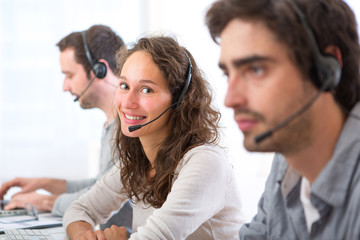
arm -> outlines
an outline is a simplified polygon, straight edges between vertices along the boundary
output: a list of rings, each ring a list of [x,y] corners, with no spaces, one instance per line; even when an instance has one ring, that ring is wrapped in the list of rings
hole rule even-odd
[[[107,239],[102,231],[93,231],[93,227],[88,223],[83,221],[78,221],[72,223],[67,227],[66,232],[69,238],[69,239],[84,240],[97,240],[95,239],[104,240]]]
[[[177,178],[174,182],[166,201],[160,209],[155,210],[151,216],[147,218],[146,224],[138,228],[136,233],[132,234],[130,240],[141,239],[185,239],[216,214],[225,207],[227,185],[232,172],[230,162],[225,158],[225,153],[219,150],[216,151],[212,148],[203,146],[196,148],[199,150],[188,152],[178,167],[180,171]]]
[[[272,199],[277,188],[277,176],[279,172],[279,168],[284,170],[284,166],[281,162],[286,160],[281,160],[279,155],[276,154],[274,158],[270,174],[267,179],[264,192],[261,197],[258,204],[258,211],[250,223],[244,224],[241,228],[239,234],[240,238],[245,240],[250,239],[267,239],[267,231],[268,227],[267,225],[269,213],[275,206],[273,203]]]
[[[69,193],[64,193],[60,195],[54,200],[52,208],[50,210],[53,216],[58,216],[62,217],[65,213],[65,212],[70,205],[81,196],[88,191],[91,187],[87,187],[80,190],[80,191]]]
[[[108,228],[103,231],[99,230],[97,231],[93,231],[92,227],[89,223],[82,221],[72,222],[67,228],[67,232],[66,230],[69,239],[73,239],[80,240],[78,239],[91,240],[106,240],[104,239],[111,240],[127,240],[127,231],[125,227],[118,227],[114,225],[110,228]]]
[[[98,224],[105,222],[114,210],[120,209],[121,205],[127,200],[127,196],[121,193],[122,187],[119,170],[115,167],[111,171],[98,181],[96,183],[90,190],[81,196],[78,200],[74,201],[72,205],[67,209],[63,218],[63,223],[65,230],[72,222],[83,221],[88,223],[93,227]]]
[[[95,178],[89,178],[91,179],[75,180],[67,180],[66,183],[66,193],[74,193],[82,191],[85,189],[87,190],[91,188],[96,182],[97,179]]]

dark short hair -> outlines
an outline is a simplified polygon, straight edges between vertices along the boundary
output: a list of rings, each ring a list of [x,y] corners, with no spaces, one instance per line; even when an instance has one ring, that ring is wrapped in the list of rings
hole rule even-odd
[[[295,12],[293,4],[296,4],[304,14],[310,27],[314,34],[320,50],[324,50],[327,46],[332,45],[336,46],[341,50],[343,64],[341,79],[339,84],[335,91],[335,96],[342,106],[349,111],[360,99],[360,84],[359,79],[360,55],[360,51],[356,20],[354,14],[347,4],[341,0],[217,0],[209,9],[206,15],[206,23],[209,29],[211,36],[215,42],[218,42],[220,34],[229,22],[234,19],[239,19],[247,21],[261,22],[265,26],[273,33],[277,40],[287,46],[289,52],[290,58],[294,60],[303,75],[309,78],[315,83],[317,80],[311,49],[307,40],[307,35],[304,28],[299,21]]]
[[[117,66],[115,58],[116,53],[124,44],[122,38],[115,33],[112,29],[106,26],[102,25],[95,25],[86,30],[86,38],[89,49],[90,49],[93,60],[104,59],[108,62],[110,68],[114,73],[116,70],[116,66]],[[61,52],[68,48],[74,48],[75,52],[75,61],[81,64],[84,68],[88,76],[90,76],[91,66],[88,60],[87,60],[84,48],[83,40],[80,32],[73,32],[62,39],[56,44],[59,48]]]

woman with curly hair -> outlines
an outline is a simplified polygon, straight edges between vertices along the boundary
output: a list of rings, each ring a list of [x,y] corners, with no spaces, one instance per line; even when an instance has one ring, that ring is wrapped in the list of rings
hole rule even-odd
[[[118,110],[115,153],[119,160],[113,171],[104,177],[86,194],[69,208],[64,217],[64,225],[70,239],[127,239],[125,228],[114,226],[104,231],[93,231],[94,226],[104,221],[127,200],[131,199],[134,205],[133,212],[133,231],[129,239],[237,239],[238,233],[242,220],[240,199],[232,167],[223,149],[218,146],[218,126],[220,115],[211,105],[211,95],[208,84],[202,75],[200,70],[189,52],[178,44],[176,40],[170,37],[155,37],[141,38],[132,48],[119,50],[117,61],[121,70],[119,77],[119,87],[117,91],[115,101]]]

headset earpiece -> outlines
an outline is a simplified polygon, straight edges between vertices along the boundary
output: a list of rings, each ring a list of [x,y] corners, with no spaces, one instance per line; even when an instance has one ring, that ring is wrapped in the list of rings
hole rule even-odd
[[[190,59],[187,53],[185,51],[185,54],[188,60],[189,64],[187,75],[184,87],[182,90],[180,95],[176,95],[179,97],[174,97],[173,102],[172,104],[176,104],[175,107],[176,108],[180,105],[186,93],[191,81],[192,75],[192,69],[193,67]]]
[[[86,31],[81,32],[84,48],[87,59],[90,64],[96,78],[102,79],[105,78],[107,72],[107,68],[105,64],[103,62],[99,62],[99,61],[94,62],[89,48],[87,43],[86,36]]]
[[[321,91],[330,91],[336,88],[340,82],[341,76],[341,67],[337,59],[333,56],[326,55],[321,53],[317,43],[314,35],[303,13],[300,9],[296,4],[296,3],[291,0],[289,2],[291,3],[295,12],[306,33],[308,42],[310,46],[314,61],[316,70],[317,79],[313,79],[315,84]]]
[[[102,62],[96,62],[93,66],[92,68],[96,77],[100,79],[102,79],[106,76],[107,70],[106,65]]]
[[[341,75],[341,68],[339,63],[335,57],[331,56],[319,56],[318,63],[316,63],[316,69],[318,78],[320,82],[318,86],[317,87],[322,90],[325,91],[331,91],[335,89],[338,85],[340,81]]]

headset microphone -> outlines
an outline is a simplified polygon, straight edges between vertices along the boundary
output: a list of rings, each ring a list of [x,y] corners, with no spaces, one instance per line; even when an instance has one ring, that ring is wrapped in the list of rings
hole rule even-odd
[[[145,124],[141,125],[137,125],[131,126],[128,128],[129,132],[132,132],[141,128],[153,122],[158,119],[167,111],[174,106],[177,107],[181,104],[182,100],[186,93],[191,81],[192,75],[192,71],[193,67],[190,59],[188,55],[185,50],[185,54],[188,60],[189,64],[187,76],[185,85],[178,99],[175,98],[175,101],[157,117],[149,122]]]
[[[300,109],[289,117],[273,128],[255,137],[255,139],[254,139],[257,144],[269,137],[275,132],[279,130],[289,124],[290,122],[303,113],[314,103],[321,94],[323,91],[322,89],[317,92],[317,93],[312,99]]]
[[[147,123],[142,125],[137,125],[131,126],[128,128],[129,132],[132,132],[141,128],[144,126],[145,126],[153,122],[159,118],[166,112],[171,108],[177,104],[177,102],[171,105],[159,115],[159,116]]]
[[[90,80],[90,82],[87,87],[83,90],[79,96],[74,99],[74,102],[78,101],[80,98],[81,97],[82,97],[85,92],[86,92],[93,82],[95,78],[94,78]]]

